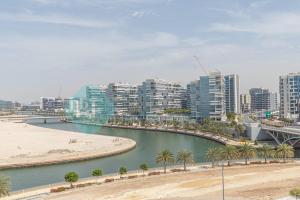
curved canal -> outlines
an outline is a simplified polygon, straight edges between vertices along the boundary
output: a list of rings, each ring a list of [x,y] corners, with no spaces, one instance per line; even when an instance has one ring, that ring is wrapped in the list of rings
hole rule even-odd
[[[97,126],[84,125],[74,124],[50,123],[48,124],[33,124],[35,125],[49,128],[73,131],[81,132],[87,134],[98,134],[111,136],[124,137],[132,139],[136,141],[137,145],[135,149],[123,154],[115,156],[104,158],[72,163],[20,169],[2,170],[0,173],[9,176],[11,179],[13,191],[38,186],[50,184],[64,181],[63,177],[66,172],[75,171],[79,174],[81,178],[89,177],[92,170],[96,168],[101,168],[104,174],[113,173],[117,172],[120,166],[124,166],[129,170],[133,170],[137,169],[141,163],[146,163],[150,167],[160,167],[155,162],[155,155],[159,152],[165,149],[171,150],[174,154],[183,149],[193,152],[195,162],[201,162],[205,161],[205,154],[208,148],[221,146],[221,144],[202,138],[192,136],[170,133],[139,130],[117,129],[104,128]]]

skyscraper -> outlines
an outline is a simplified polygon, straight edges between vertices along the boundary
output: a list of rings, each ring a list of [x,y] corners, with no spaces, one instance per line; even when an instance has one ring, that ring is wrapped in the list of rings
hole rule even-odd
[[[235,74],[231,74],[233,75],[228,75],[224,76],[225,88],[225,99],[226,109],[226,113],[240,113],[240,101],[239,80],[239,76]]]
[[[241,94],[240,96],[241,108],[241,112],[243,113],[247,113],[251,112],[251,96],[248,94]]]
[[[284,76],[280,76],[279,81],[280,102],[280,117],[285,118],[292,119],[294,120],[299,119],[300,97],[300,73],[291,73],[289,74]]]
[[[218,121],[224,120],[226,111],[225,108],[224,83],[224,79],[221,73],[219,72],[212,72],[205,76],[201,76],[200,79],[200,83],[199,91],[200,89],[199,102],[199,119],[202,120],[208,118]]]
[[[257,88],[253,88],[249,90],[249,91],[251,98],[251,111],[254,112],[262,111],[271,110],[271,94],[269,90],[267,89]]]
[[[197,81],[192,81],[191,83],[187,84],[187,108],[191,110],[191,116],[193,119],[197,119],[199,115],[198,111],[199,107],[200,86],[200,80],[195,80]]]

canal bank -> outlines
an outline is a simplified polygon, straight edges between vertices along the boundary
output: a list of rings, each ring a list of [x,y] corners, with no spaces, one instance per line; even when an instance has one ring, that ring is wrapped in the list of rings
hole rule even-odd
[[[110,128],[124,129],[139,130],[154,131],[171,133],[187,135],[192,136],[199,137],[211,140],[215,142],[217,142],[223,145],[229,145],[240,146],[240,143],[234,140],[229,139],[220,135],[213,134],[208,132],[193,131],[185,130],[179,130],[181,129],[176,130],[171,128],[167,128],[151,127],[133,126],[129,126],[111,125],[103,125],[103,127]]]

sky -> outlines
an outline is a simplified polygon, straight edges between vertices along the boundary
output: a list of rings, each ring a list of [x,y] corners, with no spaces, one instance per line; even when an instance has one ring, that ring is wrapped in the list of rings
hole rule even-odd
[[[240,74],[241,91],[246,92],[249,88],[256,87],[268,88],[272,91],[278,91],[278,76],[300,71],[300,1],[296,0],[182,0],[1,0],[0,8],[0,99],[13,100],[24,102],[38,100],[42,96],[58,96],[67,97],[71,96],[84,85],[91,84],[107,84],[111,82],[125,82],[138,84],[148,78],[159,78],[179,82],[185,85],[189,82],[197,79],[206,72],[218,70],[225,74]],[[194,55],[199,58],[200,64],[196,62]]]

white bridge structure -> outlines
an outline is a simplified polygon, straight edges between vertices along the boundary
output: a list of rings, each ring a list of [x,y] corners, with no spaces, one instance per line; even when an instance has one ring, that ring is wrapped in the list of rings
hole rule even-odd
[[[61,115],[60,116],[58,115],[44,114],[42,115],[18,115],[6,116],[2,116],[1,115],[0,120],[2,119],[9,120],[13,120],[25,122],[32,120],[41,120],[45,123],[47,123],[47,120],[55,120],[66,121],[66,117]]]
[[[300,128],[294,127],[285,127],[281,128],[270,126],[262,125],[262,129],[264,132],[265,133],[272,137],[276,142],[278,144],[288,144],[294,146],[300,141]]]

